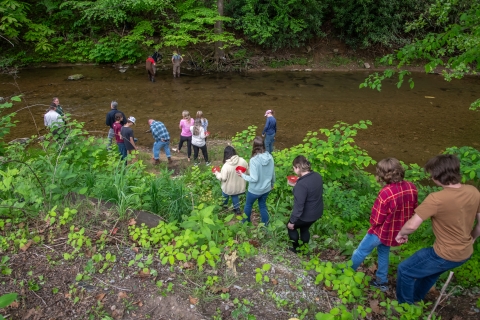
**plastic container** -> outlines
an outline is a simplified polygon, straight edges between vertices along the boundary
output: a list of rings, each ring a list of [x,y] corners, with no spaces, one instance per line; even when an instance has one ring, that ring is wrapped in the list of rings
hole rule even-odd
[[[207,131],[205,133],[206,136],[210,135],[210,133],[211,132]]]
[[[247,169],[245,167],[241,166],[237,166],[235,170],[238,172],[239,170],[241,173],[245,173]]]
[[[288,185],[293,186],[295,186],[297,182],[298,178],[298,176],[294,175],[290,176],[287,176],[287,181]]]
[[[221,168],[218,166],[214,166],[212,169],[212,173],[219,172],[221,171]]]

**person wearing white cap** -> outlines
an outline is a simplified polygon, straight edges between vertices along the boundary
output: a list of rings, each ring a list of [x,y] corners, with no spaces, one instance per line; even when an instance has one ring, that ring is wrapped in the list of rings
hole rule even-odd
[[[273,110],[267,110],[265,114],[265,117],[267,117],[265,126],[262,132],[262,135],[265,139],[265,147],[267,152],[272,153],[273,151],[273,147],[275,139],[276,129],[276,120],[273,115]]]
[[[129,155],[133,150],[137,150],[135,143],[134,133],[132,128],[130,127],[135,124],[136,120],[133,116],[130,116],[127,120],[126,124],[121,128],[121,135],[123,138],[126,149]]]

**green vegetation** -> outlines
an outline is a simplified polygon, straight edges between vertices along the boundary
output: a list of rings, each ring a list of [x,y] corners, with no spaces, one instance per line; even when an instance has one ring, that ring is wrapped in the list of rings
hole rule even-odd
[[[396,65],[396,69],[388,69],[381,73],[375,73],[369,76],[360,86],[380,90],[383,79],[390,78],[398,72],[398,88],[402,85],[405,75],[411,74],[404,68],[416,61],[425,61],[424,68],[426,73],[434,72],[437,67],[441,68],[442,75],[446,81],[463,78],[465,76],[478,74],[480,67],[480,5],[479,1],[449,0],[436,0],[412,21],[406,24],[405,31],[418,33],[413,42],[408,43],[393,54],[388,54],[381,59],[381,64]],[[475,110],[480,107],[480,98],[471,104],[470,109]],[[414,82],[409,78],[410,87],[413,88]]]
[[[370,278],[367,274],[349,269],[345,258],[337,261],[322,261],[319,254],[332,249],[348,258],[367,228],[370,209],[380,187],[366,168],[376,163],[354,140],[359,130],[367,130],[371,122],[366,120],[355,124],[339,122],[331,128],[307,133],[303,143],[275,153],[277,182],[268,199],[268,206],[271,217],[269,226],[234,223],[242,217],[222,212],[220,186],[208,167],[191,167],[173,179],[167,169],[157,176],[146,171],[142,159],[126,167],[115,154],[108,154],[103,143],[83,130],[83,124],[72,122],[56,139],[49,133],[44,140],[24,147],[17,144],[5,146],[0,166],[0,252],[2,256],[0,267],[3,278],[11,276],[10,256],[20,250],[25,251],[30,246],[43,245],[50,246],[57,237],[63,236],[66,240],[60,263],[72,263],[84,258],[86,262],[76,275],[76,281],[87,281],[110,270],[119,260],[108,244],[115,229],[89,232],[92,222],[81,205],[69,200],[79,194],[110,201],[114,206],[114,221],[129,225],[122,243],[137,250],[124,266],[141,277],[157,277],[158,271],[153,267],[155,262],[174,270],[181,269],[198,278],[201,284],[194,291],[205,299],[220,299],[231,302],[234,309],[232,316],[237,319],[255,319],[253,312],[255,304],[247,299],[232,298],[228,291],[235,278],[235,274],[227,277],[212,276],[225,262],[239,265],[262,252],[273,252],[276,257],[274,261],[282,261],[288,243],[285,228],[293,203],[291,188],[286,184],[286,176],[291,174],[291,162],[296,155],[307,154],[314,170],[320,172],[324,179],[325,214],[312,228],[313,239],[307,254],[299,256],[303,264],[297,277],[289,280],[290,287],[300,292],[305,289],[303,282],[313,271],[315,286],[333,291],[338,298],[328,310],[320,310],[313,305],[299,308],[288,298],[271,289],[276,281],[272,263],[263,263],[253,269],[252,281],[279,308],[290,314],[319,319],[363,319],[373,312],[370,306],[372,295],[368,283]],[[429,304],[413,306],[400,305],[375,291],[373,298],[380,301],[377,311],[390,319],[416,319],[425,317]],[[434,239],[431,226],[427,221],[409,239],[408,244],[391,251],[391,273],[395,272],[397,264],[420,248],[431,245]],[[452,147],[445,151],[460,156],[464,181],[480,185],[479,151],[469,147]],[[480,279],[480,244],[476,243],[474,257],[455,271],[457,284],[465,288],[476,284]],[[428,177],[417,164],[406,166],[406,178],[418,185],[420,201],[437,188],[427,184]],[[252,126],[233,137],[232,142],[239,154],[248,158],[251,142],[258,129]],[[158,226],[151,228],[136,224],[130,213],[134,209],[148,210],[163,217]],[[49,284],[44,276],[29,272],[24,284],[31,292],[39,292]],[[162,295],[173,294],[174,282],[156,281]],[[73,304],[79,303],[84,294],[72,284],[68,294]],[[92,314],[104,314],[100,305],[92,309]],[[4,115],[2,121],[13,121],[9,115]],[[47,258],[52,267],[59,262]],[[370,257],[364,262],[371,265],[374,258]],[[0,106],[5,108],[11,105],[7,102]],[[126,299],[125,306],[134,307]]]

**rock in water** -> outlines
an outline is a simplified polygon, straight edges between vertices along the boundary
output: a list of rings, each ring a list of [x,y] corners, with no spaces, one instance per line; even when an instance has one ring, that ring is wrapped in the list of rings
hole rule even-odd
[[[364,65],[365,68],[367,69],[371,68],[370,67],[369,63],[365,62]]]
[[[73,74],[75,75],[70,75],[68,78],[68,80],[79,80],[85,77],[81,74]]]

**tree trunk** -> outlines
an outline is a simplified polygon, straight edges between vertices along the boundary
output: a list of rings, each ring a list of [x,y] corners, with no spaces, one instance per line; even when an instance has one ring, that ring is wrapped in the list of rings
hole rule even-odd
[[[215,60],[218,65],[219,60],[223,58],[225,54],[223,49],[220,48],[224,46],[222,41],[216,41],[215,44]],[[218,14],[223,17],[224,15],[224,0],[217,0],[217,4]],[[219,35],[222,34],[223,30],[223,21],[217,21],[215,24],[215,34]]]

